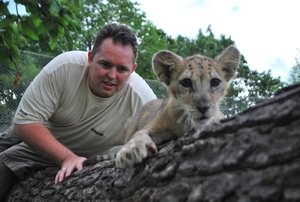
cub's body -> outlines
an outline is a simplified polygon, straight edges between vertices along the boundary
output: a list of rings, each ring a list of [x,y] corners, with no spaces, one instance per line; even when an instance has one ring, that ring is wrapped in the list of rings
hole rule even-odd
[[[193,128],[201,129],[217,122],[224,117],[219,108],[220,103],[224,97],[229,86],[231,80],[234,76],[239,65],[240,57],[239,51],[233,46],[230,46],[214,60],[205,56],[199,55],[195,55],[184,59],[176,54],[169,51],[161,51],[155,54],[152,61],[153,68],[158,77],[158,79],[168,87],[168,96],[162,100],[158,99],[150,102],[140,109],[138,113],[132,117],[128,119],[125,128],[125,144],[116,155],[116,167],[132,167],[136,163],[141,162],[148,154],[150,150],[157,152],[156,145],[166,141],[178,138]]]

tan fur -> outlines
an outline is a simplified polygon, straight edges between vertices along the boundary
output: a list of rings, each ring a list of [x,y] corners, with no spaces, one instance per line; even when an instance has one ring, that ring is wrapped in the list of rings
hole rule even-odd
[[[150,102],[140,109],[138,113],[132,117],[128,119],[125,128],[125,144],[117,154],[116,159],[116,167],[131,167],[140,162],[149,154],[149,149],[157,153],[156,144],[178,138],[193,128],[200,129],[218,121],[224,117],[219,108],[220,103],[224,97],[229,86],[231,80],[234,76],[239,65],[240,59],[240,52],[233,46],[228,46],[215,60],[201,55],[196,55],[188,57],[184,59],[176,54],[169,51],[161,51],[155,54],[152,61],[153,68],[159,80],[167,86],[169,94],[164,100],[157,99]]]

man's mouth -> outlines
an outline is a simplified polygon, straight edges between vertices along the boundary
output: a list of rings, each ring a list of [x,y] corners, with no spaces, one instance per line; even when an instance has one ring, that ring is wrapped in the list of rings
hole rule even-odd
[[[108,86],[115,86],[115,84],[109,82],[103,81],[104,84]]]

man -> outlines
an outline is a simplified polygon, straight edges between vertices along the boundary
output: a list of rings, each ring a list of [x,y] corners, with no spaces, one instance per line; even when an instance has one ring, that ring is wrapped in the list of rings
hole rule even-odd
[[[127,26],[116,24],[108,24],[102,28],[97,37],[92,51],[87,52],[73,51],[64,53],[56,57],[48,64],[43,69],[27,89],[19,105],[14,118],[14,132],[24,141],[9,147],[0,153],[0,201],[4,199],[11,186],[12,182],[18,178],[22,179],[28,172],[51,166],[61,166],[55,178],[55,183],[61,182],[75,170],[82,170],[82,163],[87,158],[94,155],[117,152],[123,142],[123,127],[127,118],[133,115],[138,109],[149,101],[156,98],[153,92],[143,79],[135,73],[137,53],[137,40],[132,31]],[[5,134],[8,140],[14,136],[11,128],[10,133]],[[7,142],[4,137],[3,144]]]

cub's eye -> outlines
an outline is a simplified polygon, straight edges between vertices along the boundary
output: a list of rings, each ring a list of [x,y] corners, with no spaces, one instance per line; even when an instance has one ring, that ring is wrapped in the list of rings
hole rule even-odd
[[[192,87],[192,83],[190,79],[184,79],[180,81],[180,84],[184,87],[189,88],[187,87]]]
[[[220,85],[221,81],[221,80],[217,78],[213,78],[210,83],[211,87],[216,87]]]

